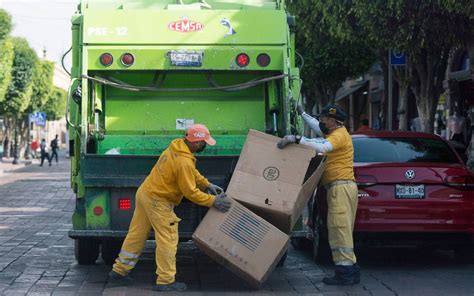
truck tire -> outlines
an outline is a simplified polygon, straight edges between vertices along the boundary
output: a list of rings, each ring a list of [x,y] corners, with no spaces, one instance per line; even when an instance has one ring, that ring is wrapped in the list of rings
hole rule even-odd
[[[79,265],[91,265],[95,264],[99,254],[99,246],[100,248],[99,242],[93,239],[89,238],[79,238],[75,240],[75,257]]]
[[[292,237],[291,239],[291,243],[293,247],[297,250],[306,250],[310,249],[311,245],[311,240],[308,239],[304,237]]]
[[[277,265],[277,267],[281,267],[285,265],[284,264],[287,258],[288,252],[287,250],[281,258]]]
[[[115,261],[116,257],[117,258],[120,251],[122,245],[122,241],[112,240],[103,240],[101,246],[101,256],[106,265],[112,265]]]

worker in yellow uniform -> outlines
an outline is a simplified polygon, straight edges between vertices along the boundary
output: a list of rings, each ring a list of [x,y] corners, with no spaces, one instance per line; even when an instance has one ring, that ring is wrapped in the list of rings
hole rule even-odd
[[[360,282],[360,268],[357,263],[353,243],[353,231],[358,201],[358,191],[354,176],[353,163],[353,146],[351,137],[343,124],[347,116],[340,107],[332,104],[326,106],[318,116],[319,120],[305,113],[300,105],[298,108],[298,112],[311,129],[322,137],[312,139],[295,135],[288,135],[278,142],[278,147],[282,148],[291,143],[306,145],[327,156],[326,168],[320,184],[326,187],[327,193],[328,214],[327,221],[329,243],[336,268],[334,276],[322,278],[324,283],[330,285],[352,285]]]
[[[178,205],[184,197],[197,204],[209,207],[213,207],[223,212],[229,210],[231,201],[220,187],[211,183],[199,173],[195,166],[196,159],[193,153],[198,153],[203,151],[207,144],[212,146],[216,143],[205,126],[200,124],[195,124],[188,129],[184,139],[175,139],[162,154],[145,180],[138,189],[136,194],[134,214],[130,224],[129,230],[112,270],[109,274],[109,282],[120,285],[129,285],[134,282],[128,275],[135,265],[152,228],[155,234],[156,246],[155,258],[157,267],[156,271],[157,277],[156,283],[153,289],[159,291],[182,291],[186,289],[185,283],[175,281],[176,267],[176,256],[178,240],[178,224],[180,220],[175,214],[173,208]]]

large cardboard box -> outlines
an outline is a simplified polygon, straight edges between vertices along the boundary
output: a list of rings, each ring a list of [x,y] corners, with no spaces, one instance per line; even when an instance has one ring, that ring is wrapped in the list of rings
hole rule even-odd
[[[280,138],[254,130],[250,130],[245,144],[226,192],[254,212],[284,232],[289,233],[297,221],[312,195],[323,173],[325,166],[325,157],[316,155],[314,149],[301,145],[292,144],[282,149],[277,149],[277,143]]]
[[[282,232],[234,200],[230,209],[227,213],[222,213],[212,208],[208,212],[197,228],[192,237],[194,242],[199,248],[203,252],[249,283],[253,288],[259,288],[273,270],[287,249],[289,240],[288,235]]]

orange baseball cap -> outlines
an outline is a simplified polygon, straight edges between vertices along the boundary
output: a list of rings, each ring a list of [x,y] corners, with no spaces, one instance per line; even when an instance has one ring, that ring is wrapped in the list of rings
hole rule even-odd
[[[212,146],[214,146],[216,143],[215,139],[212,138],[208,129],[205,125],[199,124],[194,124],[193,126],[189,127],[186,133],[186,137],[185,137],[189,142],[193,142],[204,141],[208,144]]]

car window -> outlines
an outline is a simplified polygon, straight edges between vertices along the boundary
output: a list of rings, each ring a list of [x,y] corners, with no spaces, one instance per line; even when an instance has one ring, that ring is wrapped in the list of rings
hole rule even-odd
[[[354,150],[354,162],[424,162],[447,163],[457,163],[459,162],[454,153],[447,144],[440,140],[433,139],[413,138],[353,138]]]

